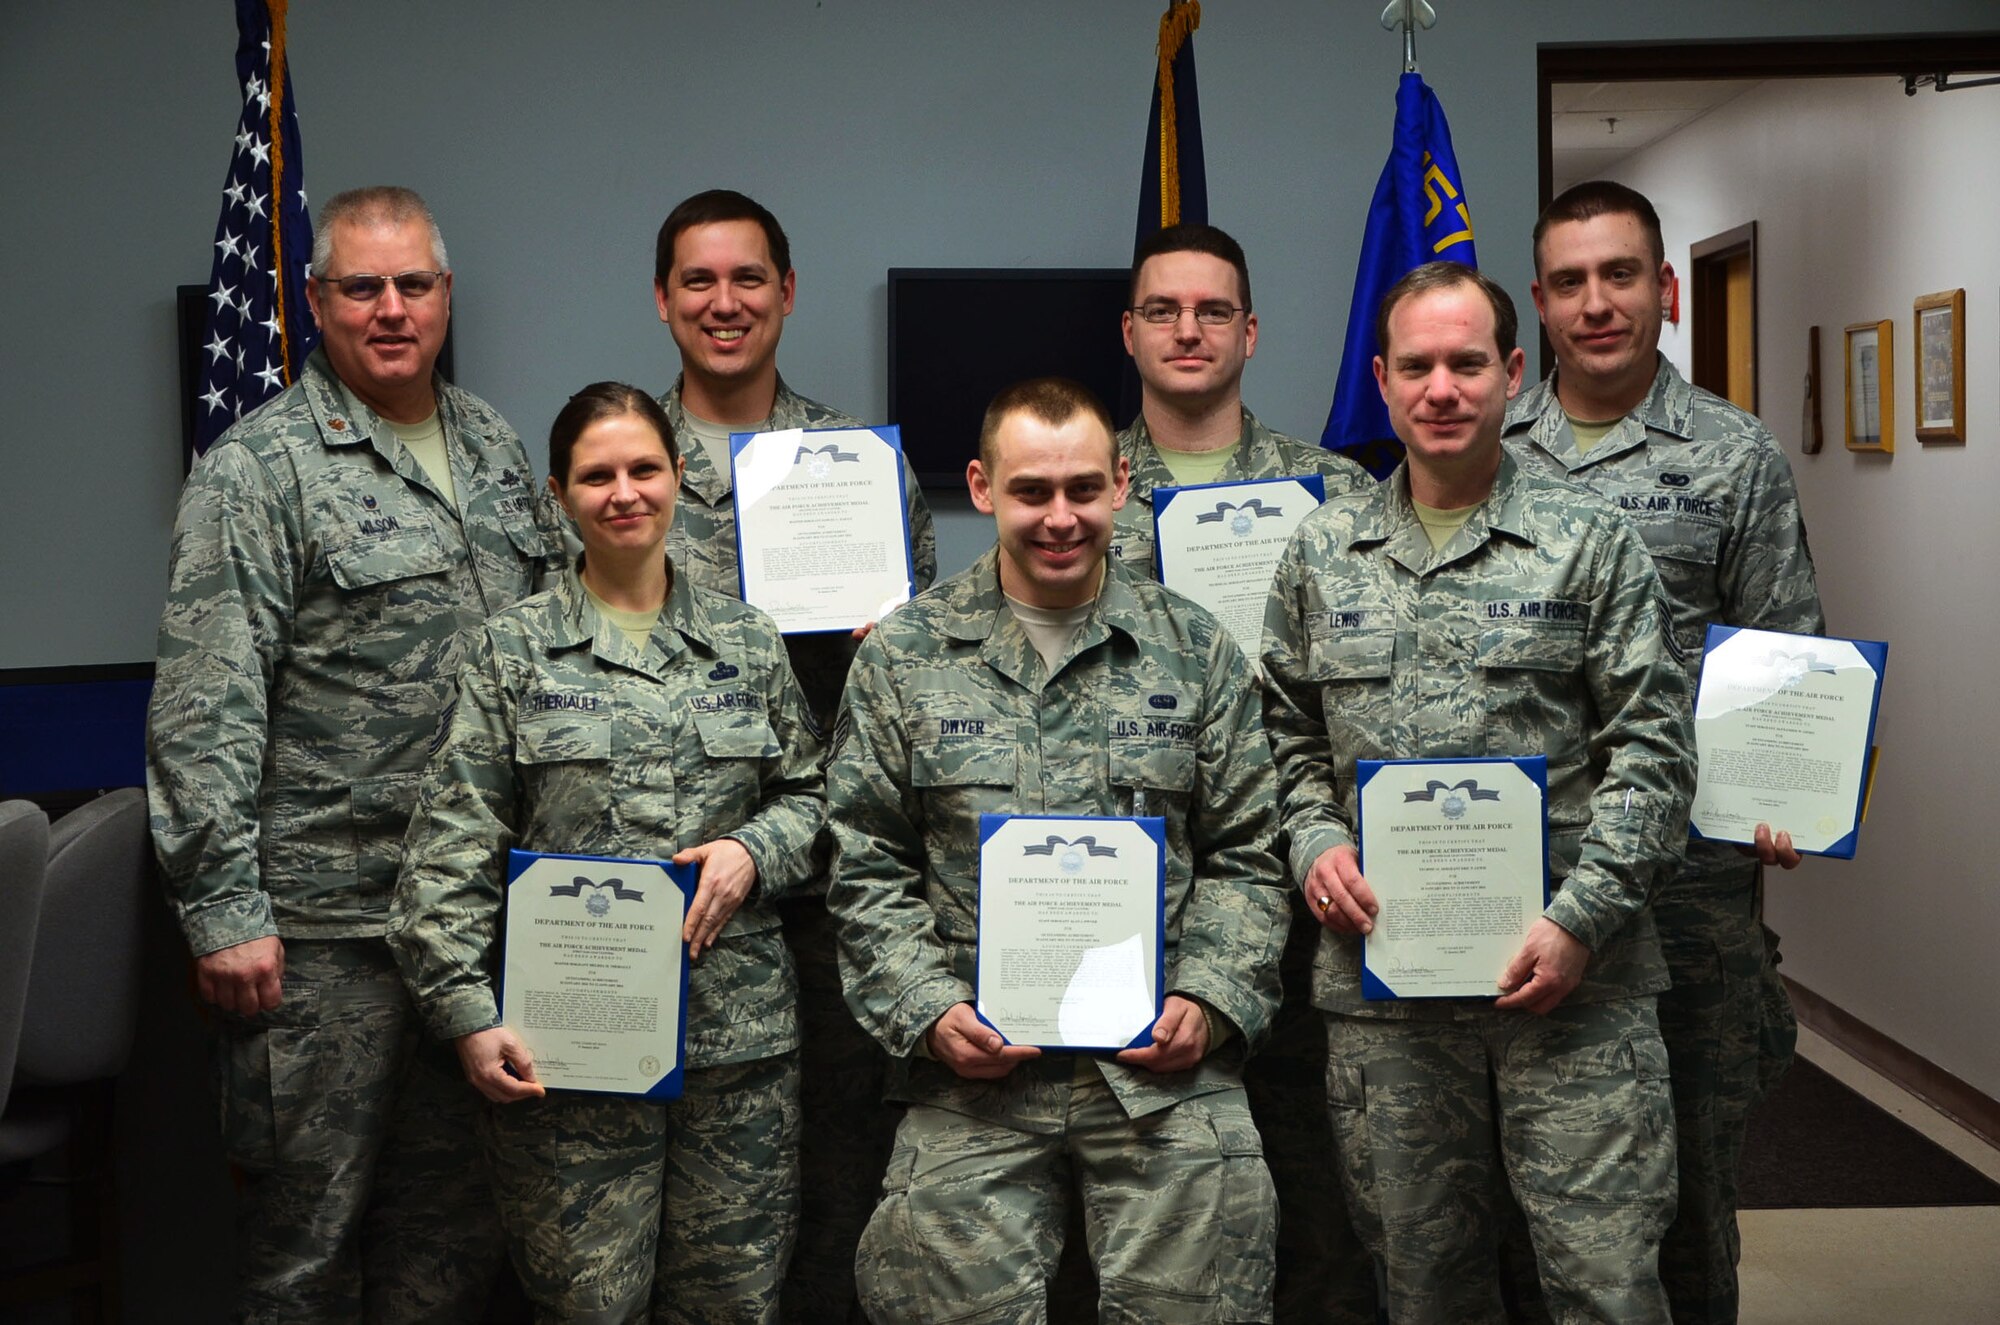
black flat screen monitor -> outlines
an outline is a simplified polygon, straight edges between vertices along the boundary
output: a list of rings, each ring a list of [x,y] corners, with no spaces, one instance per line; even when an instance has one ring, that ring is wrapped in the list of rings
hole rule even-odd
[[[1128,299],[1129,268],[1038,269],[896,268],[888,270],[888,401],[890,421],[900,426],[903,449],[930,496],[963,493],[966,465],[976,456],[979,425],[989,401],[1004,387],[1031,377],[1058,375],[1076,379],[1099,393],[1122,428],[1136,411],[1136,401],[1119,417],[1123,380],[1129,360],[1123,346],[1119,317]]]

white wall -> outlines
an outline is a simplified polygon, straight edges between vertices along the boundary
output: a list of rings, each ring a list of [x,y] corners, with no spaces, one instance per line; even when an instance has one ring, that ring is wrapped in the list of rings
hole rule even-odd
[[[1785,939],[1787,974],[1990,1095],[2000,1096],[2000,985],[1994,979],[2000,896],[1985,868],[1982,833],[1993,824],[1994,758],[2000,747],[2000,705],[1991,696],[1988,660],[2000,652],[1993,569],[2000,561],[2000,527],[1992,498],[2000,489],[2000,256],[1989,221],[2000,201],[1992,145],[2000,139],[2000,88],[1904,95],[1899,79],[1771,81],[1639,154],[1613,172],[1660,205],[1670,259],[1685,268],[1688,244],[1753,219],[1758,223],[1760,407],[1797,472],[1831,631],[1890,641],[1890,665],[1878,725],[1882,769],[1856,862],[1813,861],[1773,884],[1767,910]],[[1967,443],[1921,445],[1914,439],[1913,298],[1957,286],[1967,291]],[[1852,454],[1842,448],[1843,327],[1892,318],[1896,454]],[[1820,326],[1825,451],[1813,457],[1799,453],[1807,327]]]

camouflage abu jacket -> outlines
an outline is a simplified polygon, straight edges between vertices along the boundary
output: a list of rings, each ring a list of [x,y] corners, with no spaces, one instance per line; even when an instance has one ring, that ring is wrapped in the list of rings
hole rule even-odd
[[[1525,466],[1566,477],[1615,503],[1639,533],[1652,557],[1674,611],[1675,633],[1689,667],[1691,684],[1698,682],[1708,624],[1822,635],[1826,628],[1795,482],[1787,460],[1761,420],[1709,392],[1692,387],[1662,355],[1653,385],[1645,400],[1584,456],[1579,456],[1552,377],[1523,392],[1510,406],[1504,437]],[[1737,889],[1753,886],[1756,867],[1725,843],[1690,842],[1688,869],[1732,880]]]
[[[1523,392],[1510,406],[1504,437],[1519,460],[1532,469],[1569,478],[1618,506],[1643,538],[1673,609],[1676,636],[1693,677],[1698,677],[1706,627],[1710,623],[1816,635],[1826,629],[1792,469],[1769,432],[1755,416],[1685,381],[1663,355],[1648,397],[1584,456],[1579,456],[1551,377]]]
[[[1648,901],[1681,857],[1695,774],[1688,681],[1672,646],[1667,605],[1640,539],[1608,504],[1564,482],[1528,473],[1504,453],[1494,489],[1441,553],[1434,551],[1410,504],[1407,468],[1400,468],[1376,490],[1327,503],[1307,519],[1280,562],[1266,619],[1264,709],[1284,793],[1284,816],[1297,878],[1326,850],[1354,842],[1356,759],[1546,755],[1552,899],[1544,914],[1591,948],[1593,956],[1572,1003],[1652,993],[1667,982]],[[1457,1000],[1363,1001],[1359,991],[1359,938],[1324,931],[1315,967],[1315,1003],[1364,1016],[1451,1017]]]
[[[1366,470],[1338,453],[1268,429],[1247,408],[1243,409],[1243,430],[1237,448],[1216,482],[1235,482],[1316,474],[1325,477],[1325,499],[1372,488],[1376,482]],[[1117,437],[1119,453],[1130,461],[1131,489],[1125,506],[1115,514],[1111,555],[1140,574],[1158,578],[1152,496],[1155,488],[1176,486],[1142,413]]]
[[[195,955],[262,937],[337,938],[379,936],[425,749],[450,698],[462,633],[532,591],[561,562],[558,515],[511,428],[487,404],[439,379],[434,384],[460,509],[453,511],[387,424],[349,402],[322,351],[314,351],[295,385],[225,433],[195,467],[180,496],[149,720],[148,776],[153,838],[170,898]]]
[[[432,1034],[448,1039],[499,1024],[496,991],[508,849],[654,859],[727,835],[745,845],[758,869],[757,885],[713,946],[689,968],[687,1062],[693,1068],[753,1060],[797,1046],[795,981],[772,901],[806,880],[825,810],[817,744],[770,618],[750,607],[697,588],[678,573],[645,651],[601,620],[573,570],[555,588],[487,621],[460,671],[458,699],[422,780],[387,933],[405,978]]]
[[[714,468],[704,447],[692,443],[681,401],[680,380],[659,398],[680,441],[686,467],[668,547],[671,560],[700,588],[740,599],[736,521],[731,473]],[[829,730],[856,644],[849,636],[835,634],[788,636],[786,649],[820,730]],[[934,522],[907,456],[904,461],[905,497],[915,592],[922,592],[935,581],[937,570]],[[860,421],[793,392],[780,377],[769,423],[770,429],[861,427]]]
[[[1167,820],[1166,990],[1197,998],[1228,1019],[1254,1045],[1276,1009],[1286,898],[1273,844],[1276,788],[1246,662],[1217,620],[1185,599],[1111,564],[1096,606],[1052,678],[999,591],[996,551],[888,616],[862,645],[850,677],[828,783],[837,857],[828,903],[841,926],[840,961],[849,1007],[908,1074],[893,1095],[1033,1130],[1060,1131],[1073,1058],[1060,1054],[1023,1065],[999,1083],[970,1082],[920,1054],[927,1029],[953,1004],[973,998],[977,903],[977,830],[980,813],[1161,815]],[[1242,1043],[1233,1037],[1194,1070],[1162,1077],[1100,1058],[1075,1063],[1075,1071],[1099,1071],[1133,1117],[1236,1083]]]

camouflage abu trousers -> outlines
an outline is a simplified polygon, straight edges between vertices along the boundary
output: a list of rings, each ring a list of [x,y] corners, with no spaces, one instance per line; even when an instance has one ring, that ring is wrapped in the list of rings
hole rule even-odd
[[[1752,866],[1745,866],[1730,889],[1693,890],[1681,879],[1654,903],[1673,987],[1659,998],[1660,1025],[1670,1058],[1679,1144],[1679,1206],[1661,1247],[1660,1271],[1677,1325],[1733,1325],[1738,1317],[1738,1165],[1752,1109],[1790,1064],[1798,1033],[1789,1000],[1776,973],[1776,939],[1758,920]]]
[[[749,1062],[686,1071],[682,1099],[668,1102],[559,1090],[542,1099],[487,1106],[482,1126],[501,1214],[516,1268],[541,1320],[581,1324],[620,1322],[771,1322],[776,1319],[779,1285],[790,1257],[798,1213],[798,1056],[791,1052]]]
[[[778,905],[798,976],[801,1041],[800,1144],[801,1205],[796,1246],[782,1289],[780,1319],[787,1325],[833,1325],[862,1319],[854,1285],[855,1249],[880,1189],[900,1109],[883,1101],[888,1055],[854,1020],[845,1004],[836,963],[834,926],[820,894],[782,900]]]
[[[1674,1129],[1666,1057],[1651,997],[1560,1007],[1547,1017],[1475,1007],[1451,1022],[1329,1015],[1329,1097],[1343,1180],[1358,1232],[1386,1269],[1389,1316],[1398,1325],[1494,1325],[1505,1320],[1497,1275],[1498,1235],[1510,1193],[1527,1220],[1548,1312],[1555,1321],[1663,1325],[1669,1314],[1657,1272],[1658,1245],[1675,1205]]]
[[[875,1325],[946,1321],[1037,1325],[1047,1319],[1049,1279],[1058,1259],[1072,1180],[1083,1204],[1087,1236],[1100,1284],[1100,1321],[1128,1325],[1270,1321],[1275,1230],[1274,1194],[1243,1092],[1231,1090],[1200,1096],[1137,1119],[1128,1117],[1102,1079],[1089,1083],[1080,1072],[1064,1133],[1034,1133],[914,1104],[897,1130],[883,1195],[862,1237],[855,1275],[863,1304]]]
[[[379,940],[287,941],[281,1006],[252,1018],[213,1013],[214,1054],[225,1150],[241,1177],[237,1208],[240,1279],[238,1318],[246,1322],[473,1321],[481,1318],[505,1252],[473,1129],[480,1098],[464,1080],[452,1048],[425,1037],[387,946]]]
[[[1373,1325],[1376,1319],[1377,1285],[1373,1260],[1357,1235],[1340,1190],[1328,1188],[1327,1167],[1333,1148],[1326,1094],[1327,1039],[1324,1016],[1310,1001],[1312,961],[1322,926],[1306,912],[1305,896],[1293,887],[1291,932],[1282,959],[1283,1001],[1268,1042],[1246,1062],[1243,1075],[1249,1101],[1275,1184],[1279,1215],[1276,1257],[1276,1325]]]

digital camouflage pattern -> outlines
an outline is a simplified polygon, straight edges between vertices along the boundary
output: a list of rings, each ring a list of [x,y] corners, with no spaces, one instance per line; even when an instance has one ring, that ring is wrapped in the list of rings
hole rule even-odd
[[[771,620],[754,608],[695,587],[677,572],[658,622],[643,649],[599,618],[573,569],[553,589],[487,621],[459,671],[459,696],[421,783],[387,934],[431,1033],[448,1040],[500,1024],[495,990],[508,850],[656,859],[727,835],[745,845],[757,869],[757,885],[711,949],[689,967],[686,1065],[692,1069],[762,1058],[796,1048],[795,986],[773,902],[811,877],[815,841],[825,818],[819,750]]]
[[[1276,1315],[1279,1325],[1373,1325],[1377,1284],[1371,1262],[1338,1208],[1329,1209],[1320,1167],[1332,1142],[1325,1099],[1326,1045],[1323,1017],[1310,1005],[1311,965],[1320,927],[1294,889],[1290,932],[1281,962],[1283,1001],[1269,1041],[1245,1064],[1244,1081],[1279,1196]],[[1237,447],[1217,483],[1321,474],[1327,499],[1375,487],[1375,478],[1344,455],[1267,428],[1245,407]],[[1112,554],[1138,573],[1158,578],[1152,495],[1156,488],[1177,486],[1142,413],[1118,437],[1119,453],[1130,461],[1130,495],[1115,517]]]
[[[389,1320],[480,1321],[506,1251],[472,1138],[478,1097],[464,1080],[452,1050],[424,1036],[386,945],[373,939],[288,942],[282,1004],[252,1018],[214,1011],[212,1044],[224,1150],[240,1177],[237,1224],[243,1282],[238,1319],[275,1325],[307,1321]]]
[[[1559,481],[1531,474],[1504,454],[1493,490],[1441,552],[1433,550],[1410,502],[1406,468],[1373,491],[1330,502],[1309,516],[1280,561],[1266,618],[1264,709],[1281,780],[1293,875],[1302,879],[1322,852],[1355,841],[1355,760],[1545,755],[1552,899],[1543,914],[1591,948],[1593,957],[1570,1003],[1655,993],[1667,982],[1647,901],[1681,856],[1694,776],[1688,679],[1673,650],[1666,604],[1642,543],[1607,503]],[[1325,931],[1316,962],[1315,1001],[1321,1008],[1365,1016],[1450,1018],[1446,1001],[1369,1002],[1360,997],[1360,939]]]
[[[570,1092],[486,1110],[483,1131],[521,1280],[548,1320],[585,1325],[651,1321],[676,1325],[767,1325],[777,1319],[778,1294],[798,1217],[799,1062],[796,1052],[688,1072],[682,1098],[667,1106],[626,1097]]]
[[[793,1325],[843,1320],[854,1308],[853,1254],[880,1182],[896,1119],[882,1100],[887,1059],[853,1021],[840,997],[832,928],[822,900],[827,882],[823,873],[780,907],[786,938],[798,968],[802,1025],[805,1205],[792,1272],[785,1283],[782,1319]],[[705,447],[683,443],[686,469],[669,545],[671,558],[705,589],[732,597],[741,596],[732,475],[714,468]],[[787,636],[785,645],[818,731],[830,732],[856,646],[844,633]],[[934,523],[914,472],[905,457],[904,483],[915,591],[931,586],[937,572]],[[780,376],[768,425],[769,429],[860,427],[861,421],[792,391]],[[679,380],[660,399],[678,436],[688,439]]]
[[[1510,407],[1505,437],[1524,463],[1589,487],[1616,502],[1644,539],[1667,591],[1692,679],[1698,679],[1706,626],[1718,624],[1804,634],[1824,634],[1825,623],[1793,474],[1774,438],[1758,419],[1710,392],[1691,387],[1663,356],[1649,396],[1585,456],[1579,457],[1552,378],[1523,393]],[[1790,1064],[1797,1028],[1776,964],[1776,940],[1762,926],[1759,868],[1728,845],[1692,842],[1681,873],[1663,888],[1654,909],[1674,987],[1660,998],[1661,1027],[1673,1063],[1680,1146],[1681,1210],[1662,1247],[1662,1274],[1680,1322],[1733,1322],[1737,1316],[1736,1168],[1750,1110]]]
[[[1654,1271],[1653,1253],[1675,1206],[1674,1127],[1665,1054],[1649,997],[1562,1005],[1548,1015],[1470,1007],[1458,1021],[1414,1021],[1332,1014],[1329,1086],[1341,1175],[1364,1240],[1384,1256],[1391,1320],[1499,1325],[1514,1318],[1503,1309],[1495,1263],[1495,1233],[1516,1197],[1533,1225],[1548,1316],[1558,1321],[1667,1325],[1667,1304]]]
[[[1067,1126],[1059,1137],[921,1105],[912,1108],[896,1139],[880,1210],[862,1239],[863,1303],[875,1325],[925,1325],[942,1319],[1039,1325],[1050,1317],[1046,1277],[1064,1237],[1066,1211],[1073,1200],[1080,1204],[1102,1283],[1098,1320],[1126,1325],[1269,1321],[1276,1212],[1272,1187],[1242,1090],[1215,1092],[1136,1119],[1129,1117],[1100,1076],[1081,1070],[1071,1095]],[[1081,1195],[1072,1198],[1069,1173],[1074,1172]]]
[[[330,938],[380,936],[418,774],[451,690],[463,632],[536,589],[561,555],[554,512],[511,428],[482,401],[438,379],[438,406],[460,505],[454,513],[388,425],[348,399],[321,351],[314,351],[298,383],[225,433],[197,464],[181,494],[149,716],[148,779],[154,841],[170,899],[195,955],[266,936]]]
[[[734,598],[741,597],[732,474],[715,469],[702,445],[688,445],[680,380],[659,398],[681,443],[685,471],[668,547],[670,558],[699,587]],[[821,732],[829,732],[856,645],[849,636],[834,633],[791,636],[786,641],[794,669]],[[937,569],[934,522],[913,469],[904,457],[905,506],[915,590],[920,593],[935,581]],[[857,419],[791,391],[780,376],[767,430],[863,427]]]
[[[1109,565],[1097,603],[1051,675],[1000,594],[995,551],[885,620],[858,651],[829,776],[837,857],[829,903],[841,925],[841,968],[850,1008],[892,1056],[892,1096],[1016,1132],[1061,1137],[1100,1080],[1127,1120],[1126,1145],[1164,1122],[1147,1122],[1184,1101],[1239,1089],[1241,1055],[1264,1036],[1278,999],[1277,958],[1284,936],[1284,887],[1273,855],[1275,788],[1244,659],[1215,618],[1158,585]],[[983,812],[1163,816],[1167,822],[1166,989],[1201,1000],[1233,1033],[1196,1068],[1166,1077],[1119,1065],[1108,1057],[1059,1055],[1023,1065],[998,1082],[975,1084],[922,1056],[925,1032],[952,1004],[971,1000],[976,936],[978,818]],[[891,1272],[880,1255],[869,1255],[862,1276]],[[1268,1305],[1267,1276],[1252,1292]]]
[[[1324,476],[1326,498],[1374,487],[1375,479],[1346,456],[1266,428],[1246,407],[1242,409],[1242,431],[1233,454],[1215,482],[1236,482],[1317,474]],[[1130,461],[1130,491],[1124,507],[1115,514],[1111,555],[1139,573],[1158,578],[1152,495],[1156,488],[1179,486],[1163,460],[1143,413],[1117,435],[1119,454]]]
[[[288,946],[282,1005],[254,1019],[217,1016],[214,1035],[226,1141],[246,1180],[239,1200],[241,1311],[252,1320],[350,1319],[366,1273],[368,1301],[395,1304],[386,1314],[445,1319],[478,1309],[496,1262],[497,1231],[466,1117],[476,1097],[456,1073],[430,1081],[412,1010],[379,944],[419,770],[449,696],[464,631],[531,591],[559,560],[559,521],[514,432],[487,404],[439,379],[433,381],[459,506],[454,510],[388,426],[350,396],[317,349],[294,386],[230,428],[196,465],[181,494],[149,716],[148,777],[153,839],[170,901],[195,956],[276,933]]]
[[[1373,491],[1329,502],[1307,519],[1280,562],[1266,619],[1264,705],[1281,781],[1294,876],[1303,878],[1323,851],[1355,841],[1356,758],[1547,756],[1551,900],[1544,914],[1592,949],[1583,981],[1551,1019],[1500,1011],[1484,1000],[1365,1001],[1360,995],[1360,939],[1324,931],[1315,966],[1315,1002],[1331,1016],[1328,1090],[1354,1221],[1385,1270],[1393,1320],[1457,1319],[1431,1308],[1444,1283],[1465,1278],[1464,1254],[1492,1263],[1497,1207],[1510,1180],[1549,1196],[1523,1202],[1552,1300],[1589,1299],[1591,1319],[1644,1320],[1665,1309],[1654,1268],[1658,1236],[1675,1196],[1670,1162],[1602,1232],[1581,1278],[1566,1249],[1592,1215],[1592,1163],[1657,1146],[1673,1131],[1664,1092],[1635,1032],[1641,1021],[1658,1045],[1650,998],[1666,981],[1647,901],[1679,859],[1693,780],[1689,692],[1657,578],[1638,538],[1608,504],[1566,484],[1529,473],[1504,453],[1491,494],[1441,550],[1434,550],[1411,505],[1406,467]],[[1447,1113],[1477,1114],[1495,1090],[1502,1102],[1500,1154],[1484,1138],[1465,1142]],[[1434,1048],[1441,1057],[1403,1089],[1376,1090],[1402,1057],[1409,1071]],[[1449,1178],[1425,1165],[1417,1137],[1454,1145]],[[1532,1031],[1533,1053],[1510,1057],[1487,1049]],[[1498,1295],[1492,1270],[1458,1294]],[[1659,1118],[1633,1108],[1636,1096],[1656,1089]],[[1543,1062],[1553,1064],[1568,1093],[1545,1089]],[[1405,1212],[1442,1206],[1417,1220]]]
[[[422,782],[389,927],[389,941],[431,1032],[445,1040],[500,1024],[494,982],[500,953],[506,853],[513,849],[655,859],[726,835],[744,844],[758,869],[754,891],[688,973],[685,1098],[668,1104],[567,1093],[495,1107],[488,1144],[511,1167],[495,1174],[495,1190],[525,1282],[543,1310],[563,1319],[629,1319],[615,1304],[648,1300],[653,1257],[626,1254],[667,1225],[659,1260],[670,1277],[742,1295],[707,1319],[771,1319],[796,1220],[797,1067],[787,1055],[798,1046],[795,983],[774,900],[810,879],[824,812],[818,745],[770,618],[675,575],[659,620],[643,647],[601,620],[573,570],[554,589],[486,622],[460,671],[458,701]],[[747,1253],[758,1246],[768,1264],[753,1272]],[[722,1190],[745,1174],[750,1187]],[[552,1176],[546,1156],[564,1157]]]

